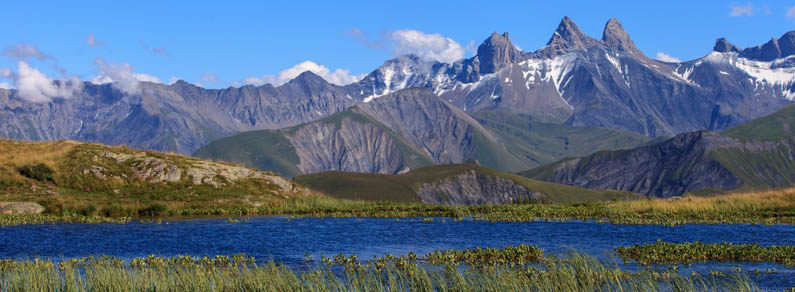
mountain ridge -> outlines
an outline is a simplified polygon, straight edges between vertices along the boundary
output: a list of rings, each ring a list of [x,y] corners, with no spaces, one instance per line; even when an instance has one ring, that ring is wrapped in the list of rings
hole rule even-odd
[[[670,139],[654,144],[627,150],[603,151],[588,156],[566,159],[521,173],[521,175],[545,181],[596,189],[611,189],[631,191],[651,196],[664,197],[678,196],[690,192],[721,192],[741,188],[746,189],[775,188],[795,185],[795,139],[792,133],[795,119],[795,105],[789,105],[772,114],[737,126],[721,133],[702,131],[680,134]]]
[[[795,30],[758,48],[772,47],[779,58],[769,61],[750,59],[725,39],[716,43],[714,51],[698,59],[676,63],[662,62],[648,58],[638,50],[626,29],[614,18],[607,22],[600,40],[585,35],[570,17],[564,17],[544,47],[532,52],[519,51],[512,43],[508,34],[493,33],[479,46],[477,55],[450,64],[424,60],[418,56],[408,55],[388,60],[361,80],[344,86],[330,84],[315,74],[305,72],[285,84],[206,89],[181,81],[169,85],[140,82],[140,93],[131,94],[121,91],[113,84],[96,84],[85,82],[74,98],[56,98],[50,103],[34,103],[20,99],[16,90],[0,90],[0,136],[28,140],[74,139],[164,151],[191,153],[212,141],[246,131],[284,128],[321,119],[359,104],[366,104],[396,91],[413,87],[426,88],[465,112],[500,111],[546,123],[559,123],[571,126],[611,128],[630,131],[652,137],[668,136],[698,130],[719,131],[769,113],[795,100],[795,58],[790,57]]]

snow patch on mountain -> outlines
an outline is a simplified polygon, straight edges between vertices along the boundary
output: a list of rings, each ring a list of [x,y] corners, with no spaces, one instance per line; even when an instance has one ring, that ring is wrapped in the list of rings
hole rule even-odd
[[[795,92],[793,92],[793,85],[795,85],[795,67],[784,67],[780,64],[785,64],[791,56],[787,58],[778,59],[770,62],[758,61],[739,57],[737,53],[730,53],[712,52],[703,58],[703,61],[720,64],[728,64],[746,73],[753,79],[756,86],[763,86],[778,87],[786,99],[791,100],[795,100]],[[721,74],[728,74],[722,70]]]

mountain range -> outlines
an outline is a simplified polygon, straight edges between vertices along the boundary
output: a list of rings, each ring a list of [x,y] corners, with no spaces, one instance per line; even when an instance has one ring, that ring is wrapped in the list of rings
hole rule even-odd
[[[17,90],[0,90],[0,137],[28,140],[71,139],[182,153],[237,162],[291,176],[333,170],[399,174],[427,165],[472,162],[505,171],[522,171],[568,157],[585,156],[601,150],[630,149],[673,136],[679,140],[712,135],[701,130],[721,131],[773,112],[795,101],[795,30],[757,47],[741,49],[722,38],[716,41],[713,51],[695,60],[673,63],[650,59],[639,50],[616,18],[608,21],[599,40],[584,34],[570,18],[563,18],[545,46],[533,52],[521,51],[513,44],[508,33],[493,33],[477,49],[477,55],[448,64],[406,55],[391,59],[357,82],[343,86],[333,85],[309,71],[280,86],[266,85],[207,89],[181,81],[168,85],[140,81],[140,91],[124,91],[117,83],[97,84],[85,81],[73,97],[35,103],[21,98]],[[630,189],[641,193],[665,196],[680,192],[651,187]]]

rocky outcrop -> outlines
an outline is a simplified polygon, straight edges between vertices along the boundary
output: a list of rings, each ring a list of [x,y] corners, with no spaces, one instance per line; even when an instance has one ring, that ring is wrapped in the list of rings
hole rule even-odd
[[[725,53],[736,53],[740,52],[740,48],[732,44],[725,38],[720,38],[718,39],[717,39],[715,44],[713,48],[713,51]]]
[[[39,204],[34,202],[0,202],[0,215],[17,214],[39,214],[45,211],[45,208]]]
[[[514,45],[511,41],[507,32],[506,32],[501,35],[495,32],[479,46],[477,50],[478,61],[480,66],[479,71],[482,74],[488,74],[493,73],[511,64],[518,62],[521,58],[521,53]]]
[[[542,193],[532,191],[514,181],[505,178],[485,175],[473,170],[469,170],[463,173],[445,178],[433,183],[425,183],[419,186],[417,194],[424,203],[437,204],[464,205],[507,204],[518,202],[540,201]]]
[[[287,180],[270,173],[239,166],[205,161],[181,156],[154,155],[144,151],[120,152],[109,150],[101,150],[92,155],[92,164],[87,165],[82,171],[82,175],[89,175],[102,180],[116,179],[123,180],[130,178],[144,182],[156,184],[161,183],[176,183],[186,179],[194,185],[208,185],[218,188],[246,179],[266,180],[269,184],[276,186],[279,191],[289,193],[297,191],[291,182]],[[107,163],[115,166],[112,171],[110,167],[101,166]],[[118,166],[125,166],[129,164],[129,169],[118,169]]]

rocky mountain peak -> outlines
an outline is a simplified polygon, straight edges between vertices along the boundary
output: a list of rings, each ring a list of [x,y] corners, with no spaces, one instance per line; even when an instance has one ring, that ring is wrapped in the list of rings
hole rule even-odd
[[[296,77],[288,82],[288,83],[292,84],[294,83],[313,84],[323,84],[327,83],[325,79],[315,73],[311,71],[307,70],[300,74]]]
[[[625,52],[640,53],[626,31],[621,24],[616,18],[611,18],[607,23],[604,29],[602,40],[602,43],[610,48]]]
[[[491,36],[484,41],[477,49],[477,56],[480,62],[480,74],[489,74],[495,72],[509,64],[519,61],[521,57],[521,52],[514,46],[510,40],[507,31],[501,35],[495,32]]]
[[[592,45],[596,44],[596,40],[584,34],[576,24],[567,16],[562,19],[562,20],[550,39],[547,44],[548,47],[552,47],[563,50],[570,49],[584,49]]]
[[[781,53],[781,57],[785,57],[795,55],[795,31],[789,31],[783,35],[779,40],[778,38],[778,43]]]
[[[730,52],[740,52],[740,49],[736,46],[732,44],[725,38],[721,38],[717,39],[715,44],[713,48],[713,51],[725,53]]]

